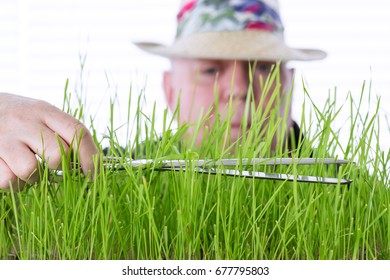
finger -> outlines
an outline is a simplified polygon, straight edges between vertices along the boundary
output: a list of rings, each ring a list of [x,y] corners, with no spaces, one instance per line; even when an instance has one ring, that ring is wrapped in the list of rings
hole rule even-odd
[[[16,176],[11,170],[6,163],[1,157],[0,160],[0,175],[1,173],[0,180],[0,189],[9,189],[10,185],[17,182],[17,178]]]
[[[0,159],[0,175],[1,173],[0,182],[0,189],[8,189],[12,188],[15,191],[21,191],[25,187],[26,183],[18,178],[17,177],[11,170],[6,163],[1,157]]]
[[[93,174],[94,168],[93,157],[98,154],[98,150],[88,129],[79,121],[55,107],[53,106],[45,116],[44,115],[45,122],[49,128],[58,133],[59,135],[69,146],[72,145],[73,150],[77,151],[79,155],[81,167],[84,173],[92,172]]]
[[[32,152],[26,144],[17,140],[11,139],[8,142],[7,139],[3,139],[0,142],[0,149],[1,153],[0,156],[5,163],[13,174],[18,178],[25,182],[34,183],[38,181],[39,175],[37,171],[38,163],[34,153]],[[10,176],[8,172],[8,177]]]
[[[24,140],[31,150],[37,154],[47,165],[50,169],[57,169],[61,165],[62,157],[67,155],[69,150],[69,145],[58,135],[49,128],[44,126],[43,126],[30,133],[29,137]]]

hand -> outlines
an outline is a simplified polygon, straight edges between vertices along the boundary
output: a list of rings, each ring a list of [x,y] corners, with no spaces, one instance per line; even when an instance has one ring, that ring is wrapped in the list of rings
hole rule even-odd
[[[57,108],[47,102],[5,93],[0,93],[0,189],[7,189],[11,184],[13,188],[18,188],[23,187],[25,183],[32,183],[37,181],[38,177],[37,171],[38,163],[36,156],[37,155],[52,169],[58,168],[61,163],[61,152],[59,140],[67,154],[71,144],[73,149],[78,151],[80,160],[81,167],[84,173],[93,172],[94,168],[93,160],[93,156],[97,154],[98,150],[88,130],[81,122]]]

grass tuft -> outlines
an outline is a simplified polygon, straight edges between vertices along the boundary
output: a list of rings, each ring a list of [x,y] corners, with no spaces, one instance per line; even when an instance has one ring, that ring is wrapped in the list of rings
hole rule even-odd
[[[140,95],[134,124],[125,126],[129,145],[121,147],[116,133],[119,128],[111,120],[106,137],[109,144],[108,155],[131,158],[170,159],[184,159],[237,157],[323,157],[345,158],[355,162],[340,168],[318,164],[314,166],[252,167],[256,171],[276,172],[346,178],[353,180],[350,186],[262,180],[195,173],[192,161],[188,161],[187,171],[158,171],[158,164],[136,169],[129,166],[122,170],[105,169],[101,160],[95,160],[101,171],[96,173],[93,182],[76,170],[69,169],[70,163],[78,160],[77,151],[62,157],[63,176],[59,177],[43,165],[40,169],[41,181],[20,192],[4,191],[0,193],[0,259],[273,259],[390,259],[390,207],[389,184],[390,152],[379,149],[379,140],[382,127],[378,121],[379,99],[375,110],[365,115],[361,114],[361,105],[372,97],[364,84],[358,100],[351,93],[343,106],[335,104],[335,92],[321,108],[314,103],[307,91],[304,105],[313,108],[310,114],[303,114],[299,123],[303,134],[294,144],[294,149],[287,154],[282,139],[274,153],[270,153],[273,136],[283,130],[286,121],[269,107],[255,109],[248,90],[247,115],[252,114],[253,124],[236,143],[228,143],[229,123],[219,120],[220,124],[208,128],[209,137],[204,137],[201,147],[194,146],[195,141],[181,141],[189,128],[197,132],[211,114],[207,111],[197,124],[174,128],[178,110],[170,118],[168,112],[164,112],[162,133],[156,127],[155,106],[152,115],[143,114]],[[340,131],[345,129],[336,122],[341,110],[350,110],[349,137],[346,142],[340,140]],[[277,72],[267,80],[261,81],[263,88],[278,80]],[[277,86],[271,102],[280,102]],[[65,95],[64,108],[70,105],[70,95]],[[72,113],[78,117],[83,111],[81,106]],[[270,130],[262,129],[265,122],[270,123]],[[97,143],[99,142],[95,130],[91,128]],[[116,107],[111,103],[111,117]],[[237,169],[248,168],[238,163]],[[231,106],[228,111],[233,114],[234,110]],[[131,105],[129,100],[129,123]]]

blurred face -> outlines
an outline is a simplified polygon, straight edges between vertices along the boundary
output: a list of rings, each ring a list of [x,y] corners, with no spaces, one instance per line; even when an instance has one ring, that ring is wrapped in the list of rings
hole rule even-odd
[[[248,123],[242,124],[245,111],[248,89],[250,85],[250,73],[249,69],[252,69],[253,81],[253,97],[252,99],[258,107],[261,101],[261,106],[265,109],[269,103],[273,89],[277,86],[275,82],[267,93],[262,91],[259,78],[262,78],[265,82],[275,63],[269,62],[252,62],[243,61],[221,60],[174,58],[172,62],[171,70],[164,73],[164,91],[169,108],[173,111],[178,105],[180,110],[180,124],[187,123],[193,124],[199,121],[201,112],[204,114],[209,111],[211,112],[205,125],[212,127],[215,122],[215,117],[218,112],[222,120],[226,120],[228,116],[229,103],[231,99],[232,111],[230,141],[236,141],[240,134],[244,124],[248,129],[251,125],[250,112],[248,115]],[[286,68],[285,64],[280,64],[280,81],[283,89],[281,94],[285,94],[289,92],[292,81],[293,70]],[[282,117],[286,109],[284,103],[276,105],[275,102],[270,107],[280,106],[279,111]],[[204,131],[204,126],[197,136],[197,144],[199,145],[202,140]],[[288,121],[291,126],[291,118],[289,112]]]

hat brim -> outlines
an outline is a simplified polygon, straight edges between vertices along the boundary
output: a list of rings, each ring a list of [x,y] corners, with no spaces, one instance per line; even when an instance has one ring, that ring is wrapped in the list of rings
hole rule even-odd
[[[153,54],[170,58],[177,57],[189,58],[235,60],[252,60],[275,61],[290,61],[294,60],[299,61],[319,60],[325,58],[326,54],[324,51],[316,49],[304,49],[292,48],[286,45],[282,37],[276,35],[266,31],[252,30],[246,30],[242,31],[236,31],[197,33],[187,37],[176,40],[171,46],[167,46],[155,43],[147,42],[134,42],[136,46],[145,51]]]

